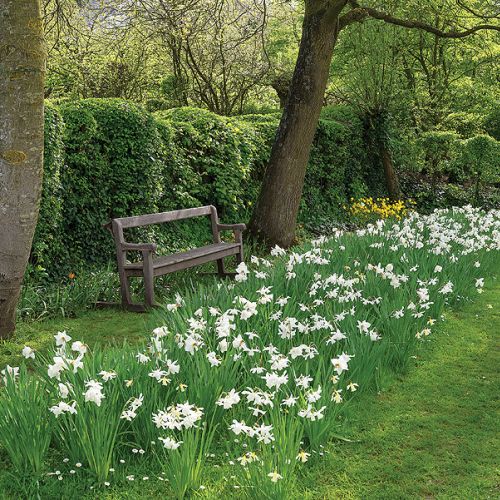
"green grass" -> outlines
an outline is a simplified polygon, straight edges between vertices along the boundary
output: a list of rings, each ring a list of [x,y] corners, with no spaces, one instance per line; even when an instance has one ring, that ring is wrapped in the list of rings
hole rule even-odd
[[[24,345],[29,345],[34,349],[40,351],[50,346],[54,341],[53,335],[59,331],[66,330],[71,337],[83,341],[89,345],[100,343],[121,345],[125,340],[130,343],[144,339],[148,323],[151,323],[153,313],[143,314],[130,313],[117,308],[106,309],[84,312],[77,318],[62,318],[30,323],[19,322],[14,335],[9,339],[0,341],[0,368],[6,364],[15,365],[19,364],[21,360],[20,351]]]
[[[346,432],[356,439],[360,439],[360,443],[338,443],[326,460],[320,463],[320,468],[312,470],[303,481],[312,498],[391,498],[492,498],[498,495],[498,458],[500,454],[498,415],[498,356],[500,325],[500,286],[497,282],[474,302],[447,314],[447,322],[431,341],[431,347],[423,346],[407,376],[402,380],[394,381],[387,390],[376,396],[362,398],[352,410]]]
[[[377,395],[364,395],[351,407],[341,432],[356,442],[337,441],[329,446],[325,457],[302,468],[294,498],[376,498],[385,499],[408,498],[492,498],[498,495],[498,457],[500,453],[498,434],[498,333],[500,329],[500,286],[497,282],[473,303],[462,304],[459,310],[448,311],[446,323],[416,353],[416,358],[406,377],[385,382],[386,389]],[[99,341],[109,343],[139,340],[154,322],[152,315],[140,315],[111,310],[90,312],[77,319],[59,320],[20,325],[14,338],[0,345],[0,365],[18,362],[17,354],[25,343],[41,350],[48,345],[57,330],[66,329],[70,335],[91,344]],[[124,466],[127,472],[117,471],[117,475],[136,474],[136,481],[117,480],[109,489],[94,492],[84,477],[69,477],[66,473],[63,482],[50,477],[40,488],[40,498],[73,498],[77,495],[86,498],[160,498],[165,496],[164,483],[157,480],[158,468],[144,457]],[[203,498],[238,498],[236,493],[221,476],[231,476],[231,467],[223,466],[208,469]],[[12,477],[7,471],[7,464],[0,453],[0,498],[21,498]],[[53,468],[69,469],[60,463]],[[224,457],[218,457],[215,462],[224,463]],[[149,480],[143,481],[142,476],[150,476]]]

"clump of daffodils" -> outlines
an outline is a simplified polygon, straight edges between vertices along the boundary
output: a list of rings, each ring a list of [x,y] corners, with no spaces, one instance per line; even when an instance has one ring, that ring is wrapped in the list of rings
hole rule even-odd
[[[412,200],[392,200],[386,197],[373,198],[371,197],[363,197],[358,199],[351,198],[351,202],[349,206],[344,206],[350,215],[361,222],[366,222],[378,219],[388,219],[392,218],[396,220],[400,220],[406,216],[414,208],[415,202]]]
[[[43,412],[62,438],[57,445],[69,447],[82,436],[81,449],[88,448],[82,460],[103,483],[109,482],[110,457],[116,457],[127,445],[116,437],[127,434],[138,456],[161,452],[168,457],[170,483],[183,476],[179,471],[201,470],[202,459],[209,454],[213,433],[215,441],[227,443],[236,468],[243,468],[258,496],[269,487],[285,489],[295,464],[307,464],[312,453],[319,453],[338,423],[346,402],[374,384],[380,369],[387,366],[396,369],[406,366],[416,345],[432,339],[444,306],[472,292],[482,293],[485,277],[500,247],[500,211],[485,213],[471,207],[442,211],[425,216],[409,211],[405,203],[365,199],[354,211],[377,214],[377,221],[350,234],[337,230],[289,253],[275,246],[269,261],[258,256],[238,265],[235,283],[216,286],[207,293],[175,297],[150,335],[139,348],[93,349],[64,332],[54,335],[54,349],[47,356],[26,345],[21,353],[43,385]],[[3,384],[19,383],[26,375],[17,367],[6,366],[1,372]],[[99,436],[107,436],[103,446]],[[10,438],[0,433],[0,440]],[[180,490],[186,484],[179,480]]]

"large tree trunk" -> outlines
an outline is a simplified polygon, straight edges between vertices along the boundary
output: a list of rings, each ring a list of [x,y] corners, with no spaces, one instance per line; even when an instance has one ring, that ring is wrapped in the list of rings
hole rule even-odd
[[[334,1],[306,0],[305,11],[300,48],[287,100],[277,133],[263,182],[261,192],[249,228],[252,235],[270,245],[290,246],[295,238],[296,221],[302,192],[307,164],[322,105],[328,78],[330,64],[337,35],[338,16],[346,1]]]
[[[43,160],[43,112],[45,55],[40,4],[39,0],[0,0],[0,7],[0,338],[11,334],[15,328],[15,311],[37,221],[42,180]]]

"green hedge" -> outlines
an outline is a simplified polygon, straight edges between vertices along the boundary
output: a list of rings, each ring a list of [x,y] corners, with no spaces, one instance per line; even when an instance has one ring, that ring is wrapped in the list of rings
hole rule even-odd
[[[121,100],[105,100],[91,99],[64,104],[60,108],[65,124],[65,165],[62,172],[64,243],[67,253],[67,260],[71,263],[87,262],[100,264],[111,256],[112,252],[109,236],[100,226],[110,218],[129,215],[133,213],[150,213],[158,210],[163,191],[162,175],[168,166],[163,155],[165,144],[152,116],[137,106]]]
[[[46,155],[44,188],[39,225],[33,246],[32,261],[40,263],[53,275],[61,275],[85,265],[99,266],[114,258],[111,237],[101,226],[110,218],[215,203],[225,221],[247,221],[256,200],[279,119],[278,113],[225,118],[197,108],[177,108],[152,114],[129,102],[116,99],[90,99],[63,103],[58,107],[48,104],[46,108]],[[362,122],[346,110],[338,109],[321,119],[314,142],[307,174],[300,219],[304,223],[337,215],[350,196],[356,196],[366,191],[365,172],[368,159],[363,140]],[[208,224],[204,221],[193,221],[189,227],[178,224],[160,226],[130,235],[131,239],[156,239],[163,247],[173,250],[189,247],[209,237]]]
[[[241,196],[242,188],[249,179],[252,162],[252,146],[250,138],[246,138],[239,127],[237,122],[202,109],[192,108],[178,108],[166,111],[161,111],[155,114],[156,118],[162,122],[170,125],[174,130],[174,142],[178,150],[181,151],[186,166],[189,170],[192,181],[190,194],[202,204],[215,204],[223,215],[233,217],[246,208],[245,201]]]
[[[64,125],[62,117],[58,110],[48,102],[45,107],[44,150],[44,168],[41,200],[38,223],[36,229],[33,242],[31,259],[35,265],[48,266],[57,261],[58,256],[64,251],[64,246],[62,230],[62,205],[64,194],[62,190],[61,173],[64,163]]]

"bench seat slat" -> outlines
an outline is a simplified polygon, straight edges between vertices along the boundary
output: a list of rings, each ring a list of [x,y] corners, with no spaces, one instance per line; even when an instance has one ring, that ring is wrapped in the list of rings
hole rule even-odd
[[[159,268],[170,266],[183,262],[193,260],[205,256],[213,256],[213,254],[234,250],[234,252],[229,252],[236,254],[239,250],[240,244],[220,242],[220,243],[207,245],[199,248],[195,248],[187,251],[166,256],[161,256],[157,258],[153,258],[153,269],[155,270]],[[124,270],[129,271],[138,270],[142,271],[143,267],[143,262],[124,264]]]

